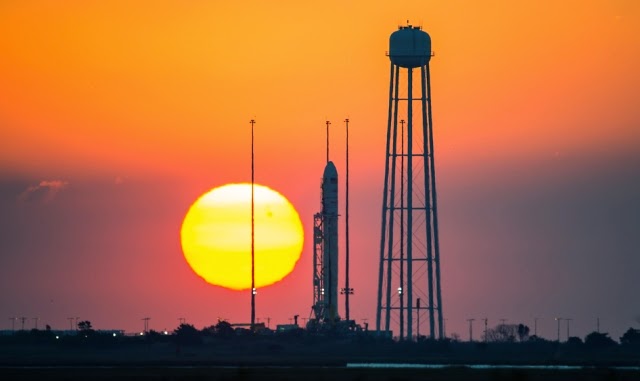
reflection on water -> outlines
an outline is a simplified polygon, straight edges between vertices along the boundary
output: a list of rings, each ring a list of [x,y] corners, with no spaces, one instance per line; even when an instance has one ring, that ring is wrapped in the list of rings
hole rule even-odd
[[[544,370],[576,370],[596,368],[592,366],[558,365],[500,365],[478,364],[414,364],[392,363],[347,363],[346,368],[359,368],[410,369],[439,369],[461,367],[480,370],[496,369]],[[608,369],[632,371],[640,371],[640,366],[609,366]]]

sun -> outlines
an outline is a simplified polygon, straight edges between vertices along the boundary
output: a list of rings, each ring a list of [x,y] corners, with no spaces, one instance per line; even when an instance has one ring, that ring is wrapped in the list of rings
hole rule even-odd
[[[199,197],[191,206],[184,219],[181,229],[181,241],[184,257],[195,273],[211,284],[235,290],[243,290],[251,288],[251,184],[242,183],[224,185],[213,189]],[[256,289],[276,283],[292,272],[302,252],[304,237],[302,224],[299,215],[291,203],[282,195],[276,191],[262,185],[255,184],[254,190],[255,274]]]

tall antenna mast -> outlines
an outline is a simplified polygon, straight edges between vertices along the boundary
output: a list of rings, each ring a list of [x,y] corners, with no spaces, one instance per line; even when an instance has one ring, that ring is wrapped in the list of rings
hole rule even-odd
[[[348,118],[344,120],[346,128],[346,190],[345,213],[345,222],[346,226],[345,237],[346,241],[345,256],[345,287],[342,291],[345,295],[345,318],[347,322],[350,320],[350,301],[349,303],[350,294],[353,294],[353,290],[349,284],[349,255],[350,251],[349,234],[349,128],[348,130],[349,119]]]
[[[254,194],[254,185],[255,181],[254,172],[254,128],[255,120],[252,118],[250,122],[251,126],[251,330],[254,331],[255,319],[255,297],[256,293],[255,282],[255,217]]]
[[[329,127],[331,123],[331,122],[327,120],[326,123],[326,158],[327,164],[329,161]]]

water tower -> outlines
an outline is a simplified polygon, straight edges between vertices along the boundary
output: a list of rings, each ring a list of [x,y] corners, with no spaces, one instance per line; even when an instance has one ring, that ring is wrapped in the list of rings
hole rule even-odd
[[[427,334],[431,338],[444,338],[440,276],[440,266],[432,115],[429,62],[432,56],[430,36],[419,27],[407,25],[392,33],[389,40],[390,76],[389,99],[380,249],[380,258],[376,321],[376,330],[393,331],[402,339],[413,339],[416,335]]]

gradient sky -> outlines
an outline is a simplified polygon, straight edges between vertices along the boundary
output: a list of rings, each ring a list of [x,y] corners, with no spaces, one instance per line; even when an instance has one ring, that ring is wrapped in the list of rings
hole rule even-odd
[[[324,120],[332,120],[331,156],[344,180],[344,117],[350,117],[351,152],[352,317],[374,323],[388,88],[388,35],[408,19],[431,34],[435,54],[431,66],[441,238],[443,304],[448,334],[456,332],[467,338],[467,318],[489,318],[491,326],[502,318],[531,325],[538,316],[540,335],[555,338],[555,316],[572,317],[571,333],[582,337],[595,329],[596,321],[616,339],[630,326],[640,326],[639,281],[640,245],[640,2],[632,0],[500,1],[242,1],[15,1],[0,2],[0,290],[0,314],[9,328],[11,316],[37,317],[54,328],[68,327],[67,317],[82,317],[98,328],[141,329],[147,315],[152,329],[175,329],[180,316],[200,328],[220,318],[248,322],[250,295],[208,285],[191,271],[180,250],[179,227],[191,203],[210,188],[232,182],[250,181],[250,118],[256,118],[256,181],[282,192],[300,212],[307,235],[302,257],[293,273],[278,284],[258,291],[257,316],[286,324],[295,313],[308,318],[312,301],[311,229],[314,213],[320,209],[320,180],[324,164]]]

